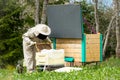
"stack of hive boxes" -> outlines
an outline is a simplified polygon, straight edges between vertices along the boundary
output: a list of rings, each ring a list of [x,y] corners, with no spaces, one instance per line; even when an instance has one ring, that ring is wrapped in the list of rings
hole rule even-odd
[[[52,49],[48,50],[46,49],[45,49],[41,50],[41,51],[36,53],[36,65],[64,65],[64,50],[62,49],[56,50]]]

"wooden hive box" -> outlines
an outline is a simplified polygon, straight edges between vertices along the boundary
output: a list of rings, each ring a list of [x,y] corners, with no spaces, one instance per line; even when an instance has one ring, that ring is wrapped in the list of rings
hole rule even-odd
[[[81,39],[75,39],[71,38],[67,39],[69,38],[65,38],[61,39],[63,38],[60,38],[56,39],[56,49],[64,49],[65,53],[65,57],[73,57],[74,59],[74,61],[81,61]]]
[[[99,34],[83,34],[82,47],[82,56],[83,54],[82,61],[85,62],[91,62],[102,61],[102,35],[98,33]]]
[[[102,35],[100,34],[83,34],[82,39],[76,38],[54,38],[53,43],[54,48],[57,49],[64,49],[65,53],[65,57],[73,57],[74,59],[75,64],[77,61],[77,63],[80,62],[91,62],[102,61]]]
[[[55,39],[54,37],[53,44],[54,48],[57,49],[64,49],[64,52],[65,56],[63,57],[70,57],[74,58],[74,63],[72,62],[71,63],[69,62],[65,62],[65,66],[73,66],[77,65],[75,63],[77,62],[81,62],[82,58],[81,60],[81,39],[79,38],[75,39],[77,38],[57,38]],[[72,65],[70,64],[72,63]]]

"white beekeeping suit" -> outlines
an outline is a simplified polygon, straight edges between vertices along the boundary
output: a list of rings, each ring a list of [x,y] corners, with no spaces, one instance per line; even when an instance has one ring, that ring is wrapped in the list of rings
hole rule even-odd
[[[47,41],[51,42],[49,38],[46,36],[50,35],[51,31],[51,30],[47,25],[43,24],[40,24],[36,25],[37,26],[30,28],[25,34],[24,33],[22,37],[23,39],[23,50],[25,63],[27,68],[27,72],[30,73],[34,71],[35,69],[36,63],[35,59],[35,55],[36,51],[35,44],[38,43],[42,42]]]

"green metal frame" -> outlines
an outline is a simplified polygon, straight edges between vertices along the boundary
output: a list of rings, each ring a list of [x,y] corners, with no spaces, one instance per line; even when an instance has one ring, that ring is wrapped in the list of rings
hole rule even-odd
[[[104,35],[100,34],[100,61],[103,61],[102,52],[103,54],[103,46],[102,48],[103,45],[103,41],[102,43],[103,39],[102,41],[103,36]]]
[[[56,49],[56,38],[52,38],[53,42],[53,49]]]
[[[86,35],[84,34],[82,34],[82,62],[86,62]]]

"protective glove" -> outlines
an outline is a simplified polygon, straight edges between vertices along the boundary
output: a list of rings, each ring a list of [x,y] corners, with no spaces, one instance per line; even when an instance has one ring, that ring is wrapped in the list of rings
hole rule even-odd
[[[30,42],[30,46],[35,45],[37,43],[35,42]]]

